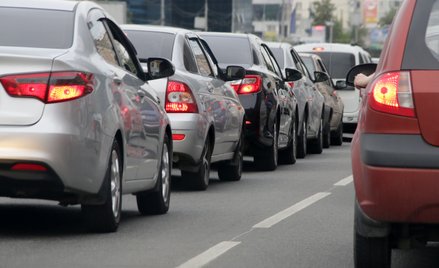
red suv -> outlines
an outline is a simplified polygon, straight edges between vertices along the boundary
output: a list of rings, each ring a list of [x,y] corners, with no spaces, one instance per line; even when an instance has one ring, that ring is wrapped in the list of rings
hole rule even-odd
[[[352,165],[356,196],[354,234],[354,249],[355,267],[390,267],[392,248],[406,249],[426,245],[430,241],[439,241],[439,116],[437,112],[439,104],[439,0],[404,0],[394,20],[374,75],[365,91],[357,129],[352,142]],[[356,73],[366,71],[370,65],[354,67],[348,75],[347,84],[352,83]]]

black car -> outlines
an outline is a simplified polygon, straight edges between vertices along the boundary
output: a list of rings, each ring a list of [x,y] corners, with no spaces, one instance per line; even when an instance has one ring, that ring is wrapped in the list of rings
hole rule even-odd
[[[293,92],[285,82],[299,80],[302,74],[296,70],[286,69],[286,79],[283,78],[282,73],[271,51],[263,41],[255,35],[247,34],[217,33],[198,33],[208,44],[218,61],[220,67],[224,68],[229,65],[237,65],[246,68],[246,74],[244,79],[230,82],[237,92],[242,105],[245,109],[245,154],[253,156],[255,165],[262,170],[275,170],[278,163],[278,157],[281,163],[292,164],[296,162],[297,133],[297,119],[296,115],[297,103]]]

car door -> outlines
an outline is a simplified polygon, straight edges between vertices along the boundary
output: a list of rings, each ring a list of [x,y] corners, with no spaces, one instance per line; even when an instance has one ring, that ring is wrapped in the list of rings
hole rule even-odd
[[[119,85],[119,90],[125,98],[126,102],[124,103],[121,112],[127,121],[129,127],[125,129],[125,133],[127,141],[127,154],[132,159],[132,163],[137,166],[137,171],[134,180],[154,179],[158,171],[160,131],[160,112],[156,97],[144,81],[142,77],[144,74],[136,57],[134,48],[125,35],[116,24],[106,18],[105,22],[110,32],[110,36],[120,65],[114,69],[114,74],[113,78]]]
[[[279,138],[279,147],[281,148],[287,146],[289,143],[291,130],[291,126],[293,123],[293,113],[294,109],[293,104],[292,97],[289,92],[289,89],[283,79],[283,76],[280,68],[272,53],[268,47],[264,43],[263,48],[265,49],[271,63],[274,69],[276,76],[278,87],[278,96],[280,107]]]
[[[188,42],[196,63],[198,70],[198,79],[200,86],[198,93],[206,111],[207,111],[208,115],[213,121],[215,129],[215,144],[213,154],[213,156],[224,153],[224,147],[221,145],[225,143],[225,134],[227,115],[227,105],[225,102],[223,95],[223,81],[219,81],[216,77],[213,69],[208,60],[198,37],[194,35],[188,35]]]
[[[226,114],[225,115],[226,119],[223,125],[224,136],[223,143],[226,146],[222,148],[224,148],[225,152],[229,152],[234,151],[235,144],[240,138],[241,130],[243,122],[243,117],[244,111],[240,102],[238,95],[235,90],[222,79],[216,58],[208,45],[203,39],[199,39],[206,56],[212,68],[214,76],[213,81],[214,86],[222,89],[217,91],[218,95],[219,103]]]

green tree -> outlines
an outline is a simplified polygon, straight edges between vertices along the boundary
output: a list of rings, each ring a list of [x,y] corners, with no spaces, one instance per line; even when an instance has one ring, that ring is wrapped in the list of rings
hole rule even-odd
[[[381,18],[380,19],[378,23],[381,27],[391,24],[395,15],[397,11],[397,9],[393,8],[390,10]]]
[[[351,39],[350,33],[343,30],[342,23],[343,22],[339,20],[335,20],[334,22],[333,29],[333,42],[338,43],[350,43]]]
[[[329,21],[333,21],[334,17],[334,12],[336,8],[334,4],[329,0],[319,0],[321,1],[316,1],[312,3],[311,9],[310,11],[310,15],[313,20],[312,26],[319,25],[324,25]]]

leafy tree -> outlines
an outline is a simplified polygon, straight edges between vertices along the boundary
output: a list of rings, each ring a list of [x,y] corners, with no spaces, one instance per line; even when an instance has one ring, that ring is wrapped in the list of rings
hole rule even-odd
[[[378,23],[381,27],[391,24],[395,15],[398,9],[392,8],[381,18],[380,19]]]
[[[343,30],[342,23],[343,22],[339,20],[335,20],[334,22],[333,29],[333,42],[338,43],[350,43],[351,39],[350,33]]]
[[[324,25],[329,21],[333,21],[334,17],[334,12],[336,9],[335,5],[330,1],[332,0],[319,0],[321,1],[317,1],[313,2],[311,8],[310,12],[310,16],[313,20],[312,26],[313,25]]]

